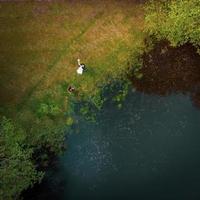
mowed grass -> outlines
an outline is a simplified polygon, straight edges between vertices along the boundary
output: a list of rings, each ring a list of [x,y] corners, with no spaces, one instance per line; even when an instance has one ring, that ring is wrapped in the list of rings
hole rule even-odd
[[[47,90],[53,88],[59,83],[64,81],[76,86],[79,91],[83,93],[91,93],[95,92],[95,88],[118,76],[126,71],[128,59],[135,48],[140,47],[143,43],[143,36],[142,32],[144,19],[143,12],[143,5],[132,1],[116,1],[112,0],[86,1],[77,1],[79,0],[56,3],[48,2],[31,2],[0,3],[0,102],[0,106],[13,106],[21,109],[28,104],[31,98],[42,95]],[[76,75],[77,63],[77,57],[87,65],[87,71],[81,76]]]

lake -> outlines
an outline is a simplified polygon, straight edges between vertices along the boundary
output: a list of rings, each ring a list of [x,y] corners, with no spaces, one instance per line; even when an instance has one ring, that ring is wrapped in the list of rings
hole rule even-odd
[[[161,200],[193,200],[200,199],[200,110],[193,106],[192,102],[188,96],[180,94],[175,94],[167,96],[148,95],[143,93],[130,91],[120,110],[112,101],[108,101],[103,108],[98,114],[96,123],[89,122],[77,115],[79,122],[73,128],[71,132],[67,137],[67,149],[64,154],[48,172],[42,184],[31,195],[28,199],[41,200],[47,199],[68,200],[81,200],[85,199],[90,200],[110,199]]]

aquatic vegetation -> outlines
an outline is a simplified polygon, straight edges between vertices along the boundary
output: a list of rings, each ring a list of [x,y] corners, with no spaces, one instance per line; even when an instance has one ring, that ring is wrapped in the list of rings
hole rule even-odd
[[[66,120],[66,125],[69,126],[73,125],[74,121],[72,117],[68,117]]]
[[[119,81],[115,83],[117,85],[112,84],[114,85],[110,88],[109,88],[112,92],[112,97],[113,95],[112,99],[117,105],[117,106],[119,109],[122,108],[123,104],[123,102],[125,99],[127,95],[130,88],[131,82],[130,84],[129,80],[122,80],[124,81]],[[115,93],[117,94],[113,94],[113,91],[117,92]],[[116,88],[117,86],[117,90]]]

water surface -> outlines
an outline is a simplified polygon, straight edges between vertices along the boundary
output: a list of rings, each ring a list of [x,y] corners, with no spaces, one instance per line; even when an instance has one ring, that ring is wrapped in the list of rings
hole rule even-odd
[[[137,92],[134,93],[130,92],[124,103],[124,106],[119,110],[111,101],[106,103],[103,109],[98,115],[96,124],[92,123],[80,118],[79,122],[68,136],[67,140],[68,148],[64,155],[60,158],[56,166],[48,172],[44,182],[35,196],[31,196],[34,199],[81,200],[117,199],[158,200],[164,199],[185,200],[200,199],[200,111],[192,105],[189,97],[180,94],[163,97],[151,95],[147,95]]]

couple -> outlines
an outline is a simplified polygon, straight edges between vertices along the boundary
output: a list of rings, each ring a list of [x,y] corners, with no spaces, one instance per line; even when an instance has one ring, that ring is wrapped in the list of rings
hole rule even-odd
[[[79,66],[77,70],[77,74],[78,74],[82,75],[84,70],[86,69],[85,64],[81,63],[80,64],[80,59],[77,59],[78,63],[78,67]]]
[[[80,64],[80,59],[77,59],[78,63],[78,67],[79,66],[77,70],[77,74],[82,75],[84,70],[86,69],[85,64],[81,63]],[[75,92],[75,87],[74,87],[70,85],[67,90],[68,90],[69,93]]]

